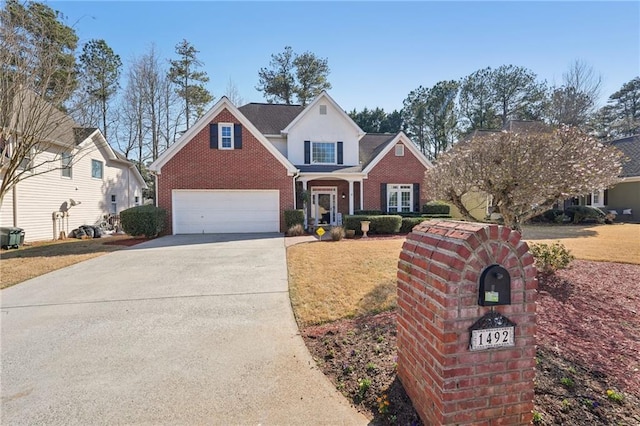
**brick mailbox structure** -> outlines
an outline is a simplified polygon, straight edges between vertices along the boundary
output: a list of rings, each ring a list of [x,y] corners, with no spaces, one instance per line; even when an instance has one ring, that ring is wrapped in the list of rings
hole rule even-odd
[[[519,233],[498,225],[434,220],[417,225],[404,243],[398,265],[398,376],[425,425],[518,425],[531,423],[534,393],[535,359],[536,270],[533,258]],[[493,284],[481,291],[487,271],[496,271],[492,265],[500,265],[498,278],[510,280],[510,295]],[[495,314],[513,328],[507,330],[493,326],[475,333],[487,332],[482,336],[475,334],[473,346],[471,329]],[[503,292],[509,304],[498,303],[498,292]],[[490,346],[498,338],[501,346]]]

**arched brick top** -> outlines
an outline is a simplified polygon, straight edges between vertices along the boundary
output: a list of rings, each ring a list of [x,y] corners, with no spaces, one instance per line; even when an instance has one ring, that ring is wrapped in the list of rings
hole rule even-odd
[[[535,375],[535,351],[536,271],[533,258],[519,233],[499,225],[437,220],[432,220],[416,226],[408,236],[403,246],[398,265],[398,375],[425,424],[453,425],[498,424],[520,425],[530,423],[533,409],[533,379]],[[470,326],[492,308],[478,305],[479,277],[484,268],[493,264],[499,264],[509,271],[511,279],[511,304],[496,306],[495,310],[515,322],[515,346],[478,351],[469,351]]]

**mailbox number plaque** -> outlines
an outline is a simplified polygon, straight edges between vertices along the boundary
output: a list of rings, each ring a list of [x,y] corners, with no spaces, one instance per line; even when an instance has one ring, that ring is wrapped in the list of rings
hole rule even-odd
[[[469,329],[470,333],[470,340],[469,349],[473,351],[478,350],[490,349],[504,347],[515,346],[515,328],[516,324],[498,312],[491,311],[487,313],[473,324]]]
[[[514,335],[514,328],[512,325],[511,327],[493,328],[488,329],[472,330],[471,335],[470,350],[476,350],[488,349],[502,347],[515,346]]]

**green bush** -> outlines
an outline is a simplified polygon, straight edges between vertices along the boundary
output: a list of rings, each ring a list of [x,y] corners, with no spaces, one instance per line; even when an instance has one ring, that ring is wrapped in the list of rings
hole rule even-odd
[[[124,232],[132,236],[144,236],[148,238],[155,237],[164,229],[166,216],[166,210],[150,205],[143,205],[123,210],[120,214],[121,225]]]
[[[530,244],[530,251],[534,258],[536,266],[540,272],[547,274],[553,274],[556,270],[566,268],[575,257],[565,247],[565,246],[559,243],[554,243],[550,245],[542,243],[538,244]]]
[[[400,230],[400,233],[408,233],[412,231],[413,227],[414,227],[419,224],[428,219],[420,217],[404,217],[403,219],[402,217],[402,222]]]
[[[552,209],[545,211],[542,215],[546,221],[553,223],[561,223],[562,220],[564,216],[564,211],[561,209]]]
[[[361,215],[368,216],[379,215],[383,215],[384,213],[380,210],[355,210],[354,213],[354,215]]]
[[[304,214],[303,210],[284,210],[284,217],[286,228],[289,229],[298,224],[303,225],[304,223]]]
[[[439,214],[450,215],[450,206],[444,202],[438,201],[431,201],[422,206],[422,213],[431,214]]]
[[[590,220],[591,219],[595,220],[599,223],[604,223],[605,217],[605,213],[599,209],[589,206],[570,206],[565,210],[565,214],[572,220],[574,224],[578,224],[586,220]]]
[[[343,220],[343,227],[348,230],[354,230],[357,234],[361,235],[361,221],[371,221],[368,234],[389,234],[398,233],[402,224],[402,217],[398,215],[373,215],[369,216],[365,215],[346,215]]]

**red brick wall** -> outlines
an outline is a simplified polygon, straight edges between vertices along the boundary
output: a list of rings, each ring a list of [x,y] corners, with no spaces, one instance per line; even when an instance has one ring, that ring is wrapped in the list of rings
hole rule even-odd
[[[398,268],[398,375],[419,414],[425,424],[442,425],[514,425],[529,424],[532,420],[535,367],[535,352],[536,270],[533,259],[519,233],[502,226],[436,220],[422,223],[408,236],[401,253]],[[479,277],[483,269],[492,264],[501,264],[511,275],[511,305],[495,306],[495,310],[515,322],[515,347],[469,351],[470,326],[491,309],[477,304]]]
[[[395,148],[392,148],[380,161],[368,175],[368,179],[364,179],[364,210],[377,210],[381,209],[381,202],[380,187],[381,183],[396,184],[410,184],[419,183],[422,193],[426,169],[424,165],[417,159],[409,149],[405,148],[405,155],[400,157],[395,157]],[[421,195],[420,205],[425,204]]]
[[[166,233],[172,233],[171,196],[173,189],[274,189],[280,191],[280,229],[284,232],[285,225],[282,211],[294,208],[293,177],[287,175],[287,170],[243,125],[242,130],[242,149],[232,150],[209,149],[209,126],[207,125],[164,165],[158,178],[158,205],[167,210],[168,215]],[[211,123],[225,122],[238,124],[240,122],[225,108]]]

